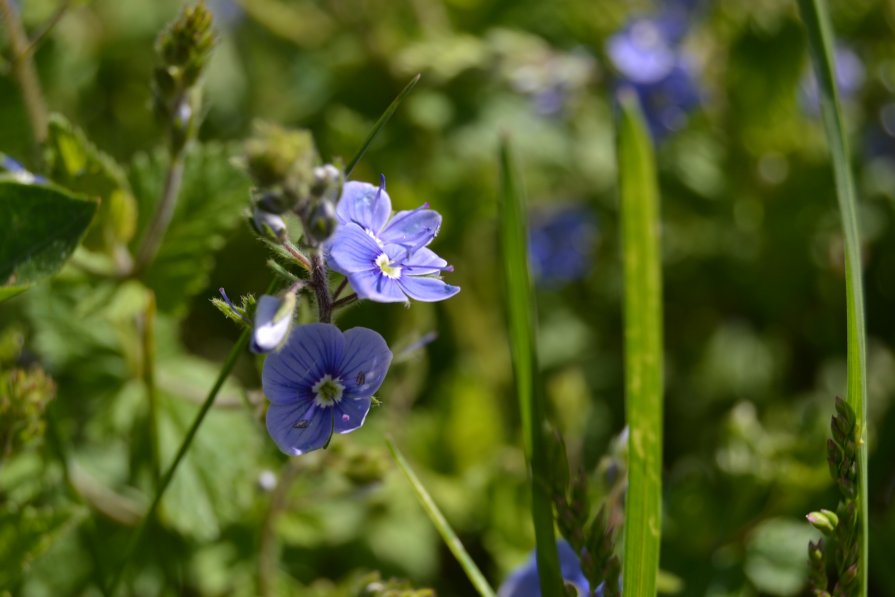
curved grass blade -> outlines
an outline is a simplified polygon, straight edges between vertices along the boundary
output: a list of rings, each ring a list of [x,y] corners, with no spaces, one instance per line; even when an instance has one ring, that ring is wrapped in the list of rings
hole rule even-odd
[[[662,426],[663,416],[661,277],[659,230],[659,198],[652,145],[636,95],[624,90],[619,96],[620,106],[617,156],[618,160],[624,277],[624,316],[626,416],[629,429],[628,452],[628,488],[626,492],[623,583],[625,595],[655,595],[660,553],[661,507]]]
[[[503,139],[500,148],[500,182],[499,226],[505,298],[514,375],[522,422],[526,458],[529,463],[532,494],[532,516],[535,530],[537,563],[542,595],[563,595],[564,591],[555,539],[552,505],[548,489],[548,462],[543,423],[545,422],[544,389],[538,366],[535,341],[535,321],[536,307],[529,275],[527,252],[527,228],[523,194],[514,167],[508,141]]]
[[[410,93],[421,78],[421,74],[417,74],[411,80],[391,103],[388,107],[375,123],[373,128],[363,144],[361,148],[351,161],[346,165],[345,172],[345,177],[348,178],[355,167],[365,154],[371,144],[379,133],[389,121],[399,106]]]
[[[857,211],[857,198],[850,163],[850,156],[842,111],[836,81],[835,63],[833,59],[833,36],[826,4],[821,0],[799,0],[799,8],[808,36],[809,46],[820,93],[821,112],[831,155],[838,200],[845,239],[845,259],[847,310],[847,401],[854,411],[859,428],[858,495],[861,535],[860,595],[867,595],[868,587],[868,484],[866,431],[867,423],[866,358],[866,340],[860,240]]]
[[[462,544],[430,495],[420,481],[400,451],[388,435],[385,440],[389,450],[411,485],[421,505],[454,556],[466,573],[471,582],[482,597],[495,597],[495,593]]]

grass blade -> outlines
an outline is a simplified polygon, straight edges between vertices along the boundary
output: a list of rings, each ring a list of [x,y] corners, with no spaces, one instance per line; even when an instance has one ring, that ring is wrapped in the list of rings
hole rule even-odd
[[[386,443],[393,457],[413,488],[421,505],[454,556],[466,573],[471,582],[482,597],[494,597],[495,593],[462,544],[430,495],[420,481],[400,451],[389,436],[385,436]]]
[[[623,586],[626,595],[655,595],[660,553],[662,436],[663,407],[661,279],[659,229],[659,199],[653,151],[637,98],[633,93],[624,91],[620,95],[620,119],[618,135],[618,160],[624,277],[624,316],[626,417],[629,429],[628,452],[628,484],[625,509]]]
[[[847,312],[847,401],[854,411],[859,427],[859,461],[858,496],[860,524],[862,536],[859,572],[861,595],[867,595],[868,547],[868,484],[866,432],[867,422],[866,363],[866,336],[860,243],[857,209],[857,198],[850,163],[850,156],[840,101],[836,84],[835,64],[832,51],[833,36],[826,4],[821,0],[799,0],[799,6],[808,36],[809,45],[820,94],[821,112],[831,155],[835,181],[845,240],[845,257]]]
[[[353,170],[364,155],[376,137],[388,122],[404,99],[409,95],[420,79],[421,74],[417,74],[404,88],[395,98],[377,121],[361,148],[351,161],[346,165],[345,172],[345,177],[348,178]]]
[[[536,308],[529,273],[527,254],[527,231],[524,199],[514,167],[508,142],[503,139],[500,149],[500,184],[499,226],[505,298],[514,375],[522,422],[526,457],[529,463],[532,494],[532,512],[536,541],[536,556],[542,595],[563,595],[563,586],[555,540],[552,506],[548,490],[548,466],[543,424],[545,417],[543,382],[539,373],[535,341],[535,320]]]

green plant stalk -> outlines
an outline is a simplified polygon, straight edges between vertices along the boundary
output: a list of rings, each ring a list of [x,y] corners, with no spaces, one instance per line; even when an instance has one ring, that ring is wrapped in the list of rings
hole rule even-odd
[[[623,585],[626,595],[655,595],[659,564],[661,529],[661,484],[663,413],[661,271],[659,197],[652,145],[637,98],[632,92],[624,91],[619,96],[620,105],[617,155],[619,176],[624,288],[625,394],[627,423],[629,428],[628,451],[628,481],[625,504]]]
[[[800,11],[806,28],[811,56],[820,92],[821,110],[825,131],[829,144],[845,242],[845,265],[847,310],[847,402],[855,412],[858,428],[858,502],[861,533],[860,595],[865,596],[868,591],[868,491],[867,447],[866,328],[864,306],[860,239],[857,209],[857,196],[850,164],[850,153],[836,81],[835,64],[832,51],[833,36],[826,4],[823,0],[799,0]]]
[[[385,441],[393,457],[412,487],[419,501],[429,518],[479,594],[483,597],[494,597],[495,593],[464,547],[436,504],[391,438],[386,436]]]
[[[146,269],[154,259],[161,245],[168,227],[173,217],[182,183],[185,165],[185,149],[181,149],[171,154],[169,166],[167,171],[162,196],[145,235],[139,247],[133,266],[131,274],[138,275]]]
[[[536,306],[529,274],[527,251],[526,216],[523,193],[517,178],[508,141],[503,139],[499,150],[500,176],[499,231],[510,345],[517,393],[521,415],[526,458],[529,464],[532,496],[532,513],[536,542],[536,556],[542,596],[563,595],[564,591],[555,539],[552,505],[549,493],[547,452],[544,434],[545,410],[543,381],[540,376],[536,351]]]
[[[148,420],[150,440],[150,465],[155,489],[158,490],[161,476],[160,467],[159,433],[158,416],[158,402],[155,372],[155,336],[156,314],[156,302],[154,293],[150,290],[147,294],[147,304],[141,322],[142,356],[142,367],[143,381],[147,396]]]
[[[173,461],[162,478],[157,491],[146,513],[141,520],[134,533],[129,544],[122,562],[116,571],[110,586],[109,594],[114,595],[130,562],[139,546],[148,525],[155,517],[162,499],[174,476],[180,463],[189,449],[205,417],[213,405],[218,394],[242,353],[248,345],[251,330],[245,328],[229,353],[214,384],[196,416],[181,445]]]
[[[375,138],[388,122],[404,99],[408,96],[421,78],[421,74],[417,74],[411,80],[395,98],[376,122],[361,148],[350,162],[345,166],[345,177],[348,178],[356,166],[363,157]]]
[[[10,0],[0,0],[0,17],[10,45],[12,69],[21,91],[26,112],[35,142],[40,146],[46,141],[48,133],[48,118],[46,102],[41,87],[31,56],[31,44]]]

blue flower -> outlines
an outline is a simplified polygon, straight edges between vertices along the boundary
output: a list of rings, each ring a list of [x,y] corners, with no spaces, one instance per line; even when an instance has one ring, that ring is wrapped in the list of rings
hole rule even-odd
[[[282,296],[262,295],[258,301],[255,312],[254,323],[250,350],[258,354],[267,353],[276,349],[285,343],[291,327],[297,303],[297,298],[295,292],[287,292]]]
[[[865,80],[865,69],[858,55],[851,49],[843,45],[837,45],[834,51],[834,58],[836,73],[836,82],[840,95],[845,101],[858,94]],[[814,116],[820,114],[820,96],[816,76],[813,70],[808,70],[802,80],[799,92],[800,103],[805,111]]]
[[[583,278],[588,272],[592,263],[592,256],[596,239],[596,223],[592,212],[584,207],[571,205],[551,211],[535,211],[530,218],[529,239],[529,256],[533,277],[538,284],[553,286]]]
[[[642,17],[633,20],[621,31],[612,36],[607,43],[607,52],[619,75],[618,87],[630,87],[638,96],[651,132],[655,138],[660,138],[682,127],[686,121],[689,113],[699,106],[701,93],[696,80],[693,61],[679,46],[685,33],[690,7],[679,2],[674,4],[656,16]]]
[[[344,435],[361,427],[371,406],[371,398],[383,382],[393,355],[379,333],[365,328],[352,328],[344,333],[332,324],[315,323],[298,327],[291,334],[283,349],[268,356],[263,366],[262,383],[264,392],[270,402],[266,417],[268,432],[281,451],[289,455],[298,455],[328,446],[333,431]]]
[[[407,302],[411,299],[429,302],[447,299],[460,291],[459,287],[448,285],[435,275],[443,271],[452,271],[451,267],[426,246],[434,239],[441,225],[441,216],[426,204],[414,210],[402,211],[391,217],[391,201],[385,189],[384,176],[379,187],[360,182],[346,182],[336,210],[338,228],[326,247],[327,259],[332,269],[346,276],[359,298],[383,302]]]
[[[533,552],[528,561],[522,566],[514,571],[504,582],[498,590],[498,597],[541,597],[536,557]],[[589,583],[583,572],[577,555],[570,545],[564,540],[558,540],[557,544],[561,573],[564,580],[575,585],[581,594],[589,595]],[[597,587],[597,594],[602,595],[601,587]]]
[[[11,174],[15,181],[24,184],[47,184],[47,179],[41,176],[36,176],[15,160],[7,155],[0,153],[0,172],[5,171]]]

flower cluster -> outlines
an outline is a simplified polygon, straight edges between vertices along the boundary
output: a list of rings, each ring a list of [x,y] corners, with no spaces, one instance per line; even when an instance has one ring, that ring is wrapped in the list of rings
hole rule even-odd
[[[701,93],[696,80],[694,59],[683,50],[682,43],[692,9],[691,3],[678,0],[666,4],[662,10],[654,15],[642,16],[633,20],[622,30],[610,38],[607,43],[607,52],[619,76],[618,86],[632,88],[637,95],[643,108],[650,130],[655,138],[661,138],[683,127],[689,113],[699,106]]]
[[[441,215],[426,206],[393,214],[383,175],[380,186],[354,181],[345,183],[340,166],[321,163],[309,133],[260,124],[240,163],[256,184],[252,197],[251,224],[262,240],[274,249],[278,261],[268,262],[277,274],[288,281],[288,287],[279,293],[243,298],[241,306],[234,305],[221,288],[222,299],[212,300],[229,318],[252,329],[250,349],[257,354],[267,354],[262,371],[262,387],[270,403],[266,417],[268,431],[280,450],[291,456],[326,447],[334,433],[346,434],[362,426],[390,364],[393,356],[382,336],[373,330],[357,327],[344,332],[331,323],[334,312],[356,300],[367,299],[379,302],[440,301],[456,294],[460,288],[446,284],[437,274],[452,269],[428,247],[441,227]],[[295,325],[300,305],[316,303],[318,323]],[[286,217],[297,217],[303,233],[294,243],[290,238]],[[346,277],[333,293],[330,270]],[[349,283],[355,294],[339,296]]]

